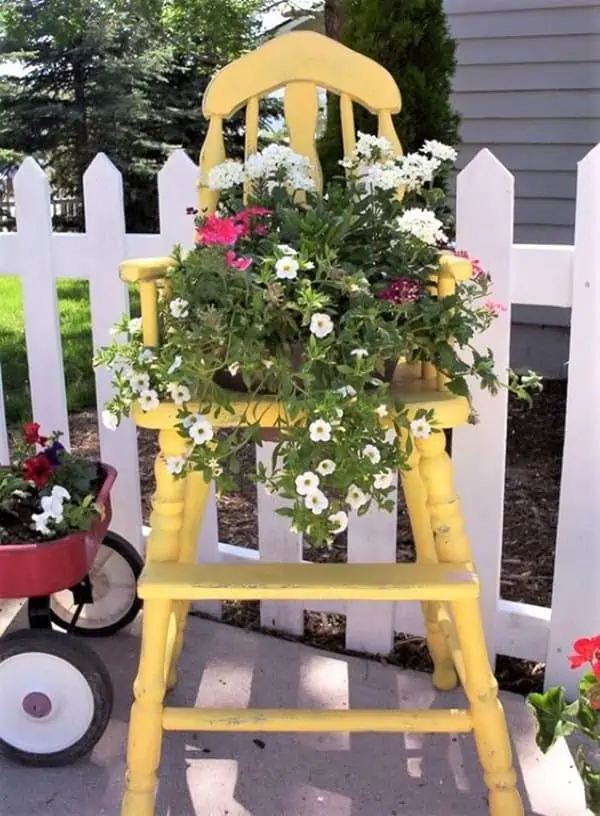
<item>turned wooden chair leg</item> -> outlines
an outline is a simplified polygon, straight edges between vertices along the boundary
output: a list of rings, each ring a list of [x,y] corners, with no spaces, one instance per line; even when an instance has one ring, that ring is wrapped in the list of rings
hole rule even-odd
[[[147,599],[144,607],[140,665],[134,685],[135,701],[131,710],[127,754],[127,767],[124,796],[121,809],[121,816],[153,816],[158,767],[160,760],[163,730],[162,725],[163,702],[166,689],[164,675],[165,652],[171,607],[170,600]]]
[[[410,470],[401,472],[401,482],[415,546],[417,563],[438,563],[424,485],[419,470],[419,458],[417,450],[413,448],[413,452],[409,460]],[[450,690],[456,687],[458,680],[450,649],[439,624],[439,615],[442,604],[438,602],[422,602],[421,604],[428,647],[434,667],[433,680],[434,686],[440,690]]]

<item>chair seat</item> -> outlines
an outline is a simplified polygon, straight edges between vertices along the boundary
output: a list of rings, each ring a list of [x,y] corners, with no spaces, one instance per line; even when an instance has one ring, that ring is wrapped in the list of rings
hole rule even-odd
[[[190,565],[155,561],[146,564],[139,581],[138,591],[141,598],[180,600],[332,600],[336,599],[450,601],[477,598],[479,593],[478,579],[467,564],[442,565],[436,564],[276,564],[267,563]]]
[[[429,379],[401,379],[391,386],[391,405],[407,407],[412,416],[420,410],[434,411],[436,422],[441,428],[452,428],[465,424],[468,420],[471,410],[468,400],[464,397],[457,396],[447,391],[436,390],[436,381]],[[232,392],[231,403],[233,414],[221,409],[217,416],[216,411],[210,411],[205,415],[215,427],[230,427],[237,424],[240,416],[246,416],[249,422],[259,422],[262,427],[267,428],[275,427],[285,422],[287,414],[284,404],[275,398],[266,395],[256,399],[249,399],[246,394]],[[156,430],[172,428],[176,425],[180,407],[171,402],[164,402],[154,409],[145,413],[137,404],[133,408],[133,419],[138,426]],[[199,405],[190,402],[187,406],[191,412],[199,411]]]

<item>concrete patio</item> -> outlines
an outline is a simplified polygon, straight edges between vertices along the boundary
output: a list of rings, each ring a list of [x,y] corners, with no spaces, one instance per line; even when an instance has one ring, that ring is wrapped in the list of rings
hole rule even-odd
[[[156,816],[487,816],[485,794],[471,736],[270,734],[170,734],[165,735]],[[194,618],[190,620],[180,683],[171,696],[172,703],[215,706],[418,707],[462,705],[462,694],[435,694],[428,676],[362,659],[331,654],[298,644]],[[139,620],[129,632],[93,644],[108,666],[117,692],[113,719],[105,735],[89,759],[63,769],[26,769],[0,760],[0,816],[118,816],[124,770],[124,753],[132,684],[139,648]],[[515,748],[517,768],[527,816],[584,816],[586,811],[570,752],[562,742],[547,757],[540,757],[534,743],[534,727],[521,697],[503,694]],[[5,626],[13,614],[4,608]]]

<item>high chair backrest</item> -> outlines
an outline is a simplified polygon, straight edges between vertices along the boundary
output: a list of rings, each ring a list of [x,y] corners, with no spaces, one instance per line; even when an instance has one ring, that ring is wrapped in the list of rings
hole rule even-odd
[[[219,71],[210,82],[203,99],[203,114],[209,121],[209,128],[200,156],[201,177],[206,180],[208,171],[226,159],[223,135],[223,121],[245,106],[246,110],[245,145],[246,158],[258,150],[259,100],[277,89],[284,89],[284,113],[292,149],[310,159],[317,189],[322,190],[322,175],[316,147],[316,137],[318,114],[318,92],[320,88],[339,94],[344,155],[348,156],[354,149],[356,136],[354,123],[353,102],[357,102],[378,117],[378,134],[391,142],[398,155],[402,155],[402,148],[392,121],[392,115],[401,109],[400,92],[391,74],[379,64],[327,37],[314,32],[293,32],[273,39],[252,52],[239,58]],[[200,186],[199,210],[213,212],[218,202],[218,192]]]

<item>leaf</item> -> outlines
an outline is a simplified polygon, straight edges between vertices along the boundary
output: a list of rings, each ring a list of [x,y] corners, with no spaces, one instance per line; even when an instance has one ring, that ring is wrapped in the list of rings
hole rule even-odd
[[[538,724],[538,732],[536,736],[536,743],[542,752],[546,753],[559,738],[572,734],[576,727],[574,723],[565,721],[564,717],[569,707],[566,702],[565,689],[561,687],[552,687],[544,693],[532,693],[527,698],[527,703],[535,714]]]
[[[596,816],[600,816],[600,772],[593,769],[586,759],[583,748],[579,747],[576,756],[576,762],[584,787],[587,807]]]

